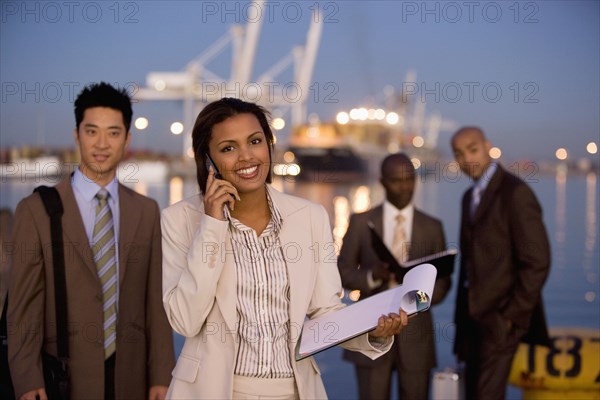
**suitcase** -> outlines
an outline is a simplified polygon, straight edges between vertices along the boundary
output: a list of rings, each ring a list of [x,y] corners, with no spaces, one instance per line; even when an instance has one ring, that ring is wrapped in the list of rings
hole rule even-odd
[[[461,369],[446,368],[445,370],[433,372],[432,385],[432,400],[465,400],[464,376]]]

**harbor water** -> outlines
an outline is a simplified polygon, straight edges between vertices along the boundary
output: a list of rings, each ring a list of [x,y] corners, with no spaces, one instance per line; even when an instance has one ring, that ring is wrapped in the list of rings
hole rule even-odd
[[[594,173],[576,174],[560,171],[548,174],[529,174],[523,177],[533,189],[542,205],[544,221],[550,238],[552,254],[551,272],[543,292],[549,327],[586,328],[600,331],[600,264],[598,236],[599,196],[598,176]],[[322,175],[306,183],[280,177],[275,179],[274,186],[280,190],[306,198],[323,205],[328,211],[336,240],[341,241],[350,213],[363,211],[381,202],[384,195],[383,190],[375,178],[361,182],[340,182]],[[443,221],[448,248],[458,248],[461,196],[470,183],[464,176],[446,171],[442,167],[419,176],[414,200],[417,207]],[[353,365],[342,361],[340,348],[331,348],[316,356],[328,394],[332,399],[353,399],[357,394]],[[454,336],[453,316],[457,273],[456,267],[453,279],[453,288],[444,301],[433,309],[438,362],[438,370],[457,366],[451,350]],[[127,185],[157,200],[161,208],[197,192],[196,181],[173,178],[157,183],[142,182],[133,175],[121,180]],[[25,179],[8,179],[1,182],[0,207],[14,210],[19,200],[41,184],[55,184],[56,180],[29,178]],[[508,399],[522,399],[521,390],[514,387],[508,387]],[[175,334],[176,351],[180,351],[184,340]],[[397,396],[393,387],[393,399]]]

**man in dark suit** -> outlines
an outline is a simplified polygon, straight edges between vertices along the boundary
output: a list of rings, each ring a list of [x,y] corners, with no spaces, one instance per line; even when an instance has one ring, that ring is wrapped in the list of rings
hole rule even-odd
[[[414,207],[412,200],[415,184],[415,169],[410,159],[405,154],[399,153],[387,157],[382,161],[380,181],[385,190],[386,196],[384,203],[366,212],[351,216],[338,260],[338,265],[344,288],[351,290],[360,290],[361,297],[365,298],[397,285],[394,274],[390,272],[372,245],[372,234],[368,226],[369,222],[400,261],[407,261],[445,250],[446,245],[442,224],[439,220],[425,214]],[[390,398],[391,379],[393,370],[397,370],[400,399],[428,399],[430,372],[436,365],[433,322],[431,313],[427,311],[412,318],[410,324],[395,339],[394,347],[385,355],[374,361],[357,353],[344,351],[344,359],[354,362],[359,388],[360,399],[381,399]],[[450,276],[436,280],[432,305],[440,302],[446,295],[451,285]],[[399,215],[402,222],[402,239],[398,240],[396,219]],[[398,253],[393,248],[400,248]]]
[[[77,171],[56,186],[65,210],[62,218],[65,265],[71,398],[120,399],[164,399],[174,362],[173,336],[162,305],[161,236],[158,206],[155,201],[140,195],[120,184],[116,178],[117,168],[131,139],[129,131],[132,117],[131,101],[127,93],[104,83],[87,86],[75,101],[76,127],[73,135],[82,156]],[[42,351],[57,356],[56,320],[54,296],[54,280],[51,249],[50,222],[39,194],[35,193],[20,201],[15,213],[13,239],[15,248],[9,293],[8,328],[9,363],[16,396],[20,400],[46,399],[41,359]]]
[[[505,392],[513,357],[521,340],[531,343],[547,344],[549,340],[542,304],[541,291],[549,272],[550,260],[549,242],[542,218],[542,210],[534,194],[527,184],[501,167],[490,156],[491,143],[486,139],[481,129],[474,127],[466,127],[459,130],[453,135],[451,143],[455,158],[464,172],[474,180],[474,185],[463,195],[460,237],[461,261],[455,316],[456,330],[455,352],[459,359],[466,362],[467,398],[489,400],[505,398]]]

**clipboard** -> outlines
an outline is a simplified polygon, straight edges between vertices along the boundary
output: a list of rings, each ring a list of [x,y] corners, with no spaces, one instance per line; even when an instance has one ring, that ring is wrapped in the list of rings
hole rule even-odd
[[[452,275],[454,268],[455,258],[458,253],[456,249],[450,249],[406,262],[401,264],[397,260],[385,244],[382,238],[377,232],[373,223],[369,220],[367,224],[370,230],[372,246],[380,260],[388,264],[390,270],[395,274],[398,281],[402,281],[403,277],[411,268],[424,263],[428,263],[433,265],[437,270],[438,277],[446,277]]]
[[[410,316],[430,309],[437,272],[436,268],[430,264],[424,264],[416,267],[407,272],[401,285],[377,294],[338,310],[304,322],[299,340],[296,348],[295,357],[297,361],[313,355],[375,329],[379,318],[382,314],[397,313],[400,307]]]

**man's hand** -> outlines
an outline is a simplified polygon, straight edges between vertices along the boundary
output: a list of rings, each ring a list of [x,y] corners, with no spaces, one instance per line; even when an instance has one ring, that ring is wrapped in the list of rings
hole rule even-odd
[[[387,316],[383,315],[378,319],[378,324],[375,330],[369,333],[370,336],[375,338],[380,337],[387,337],[395,335],[401,332],[402,328],[408,324],[408,316],[404,310],[400,309],[399,314],[393,313],[388,314]]]
[[[149,400],[165,400],[168,388],[167,386],[151,386],[149,392]]]
[[[48,400],[47,395],[45,391],[45,388],[40,388],[26,393],[22,395],[19,399],[20,400],[36,400],[36,396],[38,400]]]

